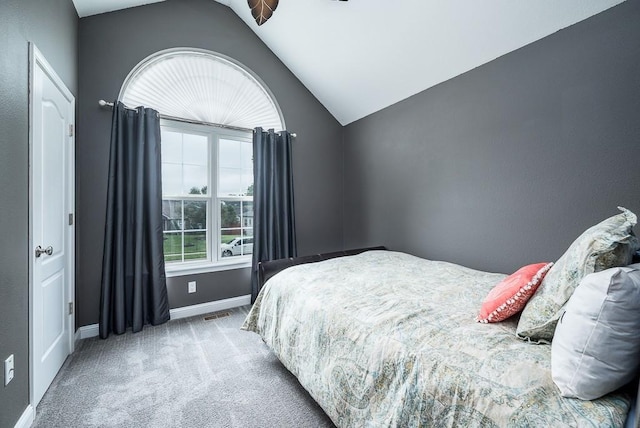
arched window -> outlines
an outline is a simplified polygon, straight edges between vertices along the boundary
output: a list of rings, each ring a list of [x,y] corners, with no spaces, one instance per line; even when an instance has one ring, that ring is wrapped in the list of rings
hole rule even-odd
[[[223,55],[200,49],[190,48],[176,48],[159,52],[148,57],[138,64],[130,73],[123,85],[118,99],[128,106],[142,105],[156,109],[163,115],[187,120],[219,125],[251,129],[258,127],[280,130],[285,129],[283,117],[273,95],[257,76],[235,60]]]
[[[159,52],[145,59],[133,69],[123,84],[119,98],[124,104],[132,107],[141,105],[159,110],[161,117],[163,209],[165,262],[168,276],[218,270],[250,265],[253,239],[253,190],[252,129],[259,126],[266,129],[284,130],[284,121],[275,99],[260,79],[246,68],[230,58],[204,50],[185,48],[179,48]]]

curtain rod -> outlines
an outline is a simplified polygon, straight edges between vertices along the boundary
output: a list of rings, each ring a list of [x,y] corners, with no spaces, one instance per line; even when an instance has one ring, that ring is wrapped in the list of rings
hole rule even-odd
[[[249,132],[255,131],[252,129],[221,124],[194,120],[177,117],[163,114],[159,114],[160,118],[168,120],[193,124],[213,126],[215,127],[234,130]],[[113,108],[115,103],[104,101],[106,100],[101,99],[98,103],[101,107],[106,108]],[[297,137],[297,133],[290,133],[293,138]],[[136,109],[129,107],[125,108],[132,110]]]

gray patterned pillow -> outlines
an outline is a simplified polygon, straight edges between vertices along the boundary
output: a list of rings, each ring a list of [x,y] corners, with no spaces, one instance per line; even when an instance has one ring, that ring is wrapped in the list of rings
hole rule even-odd
[[[633,253],[638,249],[638,241],[631,230],[637,221],[636,215],[625,208],[619,207],[622,213],[609,218],[587,230],[574,241],[568,249],[549,271],[545,277],[540,287],[525,307],[518,324],[516,333],[521,338],[548,344],[552,340],[558,319],[564,306],[583,277],[590,273],[599,271],[613,267],[624,266],[631,263]]]

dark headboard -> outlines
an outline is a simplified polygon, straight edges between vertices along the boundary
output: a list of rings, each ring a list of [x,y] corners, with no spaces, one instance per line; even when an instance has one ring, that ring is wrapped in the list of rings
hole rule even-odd
[[[291,266],[308,263],[312,263],[339,257],[355,255],[372,250],[386,250],[385,246],[378,246],[376,247],[372,247],[355,249],[335,252],[288,258],[262,262],[258,263],[258,275],[259,289],[261,289],[265,282],[270,278],[279,272]]]

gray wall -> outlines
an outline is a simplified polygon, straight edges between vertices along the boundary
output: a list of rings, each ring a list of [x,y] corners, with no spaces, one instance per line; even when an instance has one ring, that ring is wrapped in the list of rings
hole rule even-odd
[[[115,100],[123,82],[132,68],[150,54],[167,48],[188,46],[208,49],[234,58],[253,70],[272,91],[282,110],[288,129],[298,134],[293,150],[299,251],[301,255],[342,249],[342,127],[244,23],[228,8],[210,0],[171,0],[166,2],[80,19],[79,42],[80,96],[78,101],[77,194],[78,217],[77,230],[77,297],[79,326],[96,323],[98,319],[107,178],[108,154],[111,116],[109,111],[98,108],[98,99]],[[172,308],[243,295],[250,294],[249,268],[218,273],[168,279],[170,304]],[[187,280],[198,280],[198,293],[187,295]]]
[[[77,94],[77,32],[78,18],[71,0],[1,0],[0,5],[0,175],[0,190],[2,205],[0,212],[0,224],[4,225],[0,230],[0,363],[11,354],[15,354],[15,378],[6,388],[0,382],[0,427],[13,427],[29,403],[28,369],[28,259],[30,252],[28,245],[28,42],[33,41],[73,94]]]
[[[623,205],[640,215],[640,2],[633,0],[561,31],[345,127],[344,241],[346,247],[381,244],[426,258],[446,260],[489,271],[511,272],[523,264],[557,259],[576,236],[591,225],[617,212],[616,205]]]
[[[580,231],[614,212],[618,203],[640,213],[638,153],[640,121],[640,2],[633,0],[354,123],[344,129],[344,201],[343,205],[342,128],[247,27],[227,8],[209,0],[176,0],[80,20],[80,80],[77,86],[77,19],[71,0],[2,0],[0,7],[0,124],[0,187],[4,203],[0,215],[0,239],[0,359],[16,355],[16,376],[9,386],[0,388],[0,426],[13,426],[28,404],[28,112],[28,41],[34,41],[74,95],[80,90],[77,145],[77,287],[78,325],[97,323],[110,113],[96,107],[98,98],[115,99],[128,70],[149,54],[168,47],[191,46],[210,49],[235,58],[256,72],[275,94],[290,129],[299,134],[294,151],[300,254],[308,254],[342,249],[342,225],[346,248],[379,244],[431,258],[448,260],[483,269],[508,272],[527,262],[556,259]],[[249,293],[247,269],[169,280],[172,308]],[[186,281],[197,278],[199,293],[186,295]]]

